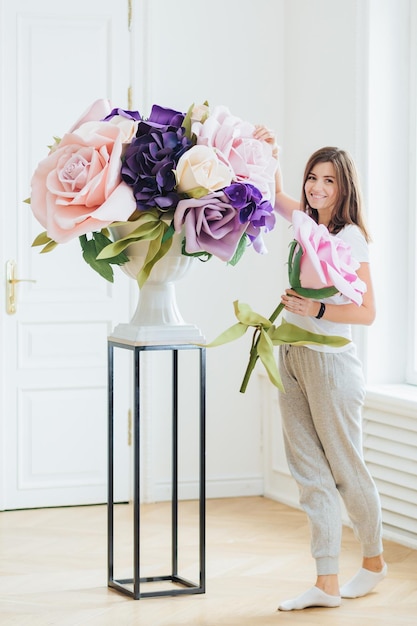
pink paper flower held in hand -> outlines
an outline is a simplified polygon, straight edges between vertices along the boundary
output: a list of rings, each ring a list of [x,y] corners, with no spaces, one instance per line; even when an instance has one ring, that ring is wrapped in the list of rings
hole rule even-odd
[[[338,237],[330,234],[327,228],[323,225],[319,225],[303,211],[294,211],[292,218],[294,237],[289,256],[289,279],[292,289],[303,296],[320,299],[339,292],[358,305],[362,304],[362,296],[366,289],[366,284],[358,278],[356,271],[359,267],[359,263],[351,257],[351,246]],[[330,289],[329,293],[324,290],[320,296],[320,290]]]
[[[291,287],[301,295],[318,298],[327,296],[317,296],[317,290],[329,287],[334,289],[334,293],[340,292],[359,306],[362,302],[362,295],[366,290],[366,284],[359,279],[356,272],[360,264],[352,258],[350,245],[336,236],[331,235],[325,225],[319,225],[303,211],[294,211],[292,218],[294,233],[294,241],[291,249],[294,253],[299,255],[299,262],[295,261],[294,257],[290,252],[289,267],[289,278]]]
[[[300,295],[306,298],[324,299],[340,292],[359,306],[366,290],[366,284],[358,278],[356,271],[360,264],[351,257],[350,246],[338,237],[331,235],[326,227],[318,224],[303,211],[294,211],[292,217],[295,237],[290,246],[288,261],[288,275],[291,288]],[[228,329],[212,342],[208,347],[221,345],[241,337],[249,327],[255,328],[250,353],[249,362],[245,372],[240,391],[244,393],[258,358],[262,361],[273,384],[284,391],[278,369],[273,354],[273,346],[283,344],[323,344],[332,345],[336,347],[346,345],[350,341],[344,337],[320,335],[310,332],[284,321],[276,328],[273,323],[285,307],[281,302],[268,319],[255,312],[247,305],[236,301],[234,307],[238,323]]]

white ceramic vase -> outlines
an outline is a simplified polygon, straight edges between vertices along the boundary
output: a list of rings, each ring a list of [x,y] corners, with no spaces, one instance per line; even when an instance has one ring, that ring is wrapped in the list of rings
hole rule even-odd
[[[188,257],[181,254],[181,236],[175,233],[171,247],[166,255],[155,264],[146,282],[140,290],[137,308],[129,323],[117,324],[109,338],[123,342],[141,345],[168,345],[190,343],[204,343],[205,339],[198,327],[185,322],[178,308],[176,297],[175,283],[187,273],[194,261],[193,257]],[[149,241],[132,243],[125,251],[129,257],[129,261],[120,267],[125,273],[136,281],[136,277],[144,263]],[[127,235],[132,229],[129,223],[125,225],[111,228],[112,235],[114,240]]]

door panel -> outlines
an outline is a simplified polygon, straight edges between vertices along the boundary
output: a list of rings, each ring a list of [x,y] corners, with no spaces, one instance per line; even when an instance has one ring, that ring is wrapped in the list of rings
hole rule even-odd
[[[16,315],[7,315],[3,303],[0,317],[2,342],[1,377],[1,459],[0,508],[8,509],[103,502],[106,498],[106,425],[107,403],[106,339],[114,324],[129,319],[129,280],[116,267],[114,284],[108,283],[83,262],[78,239],[43,255],[30,244],[43,229],[32,216],[29,206],[23,202],[30,194],[30,180],[37,163],[46,156],[55,136],[61,137],[95,98],[107,97],[117,106],[126,107],[130,73],[129,58],[128,1],[74,0],[70,3],[55,0],[13,1],[1,0],[1,82],[2,92],[0,178],[0,207],[2,280],[5,285],[5,264],[8,259],[15,259],[17,278],[37,281],[17,283]],[[127,438],[129,400],[127,381],[125,394],[121,394],[119,409],[118,457],[125,466],[120,468],[118,490],[120,499],[128,499],[128,475],[129,451]]]

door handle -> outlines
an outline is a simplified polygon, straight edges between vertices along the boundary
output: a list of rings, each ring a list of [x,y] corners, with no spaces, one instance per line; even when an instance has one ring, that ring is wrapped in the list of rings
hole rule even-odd
[[[28,279],[22,279],[16,278],[15,274],[16,268],[16,262],[13,260],[8,260],[6,264],[6,310],[7,314],[16,314],[16,284],[20,282],[29,282],[36,283],[36,280]]]

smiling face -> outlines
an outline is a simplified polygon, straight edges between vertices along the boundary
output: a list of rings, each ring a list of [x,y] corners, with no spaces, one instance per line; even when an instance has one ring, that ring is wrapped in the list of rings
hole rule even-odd
[[[339,187],[337,181],[335,168],[332,162],[317,162],[307,174],[304,186],[305,195],[309,206],[318,211],[319,223],[328,224],[332,215],[333,210],[337,204],[339,197]]]

